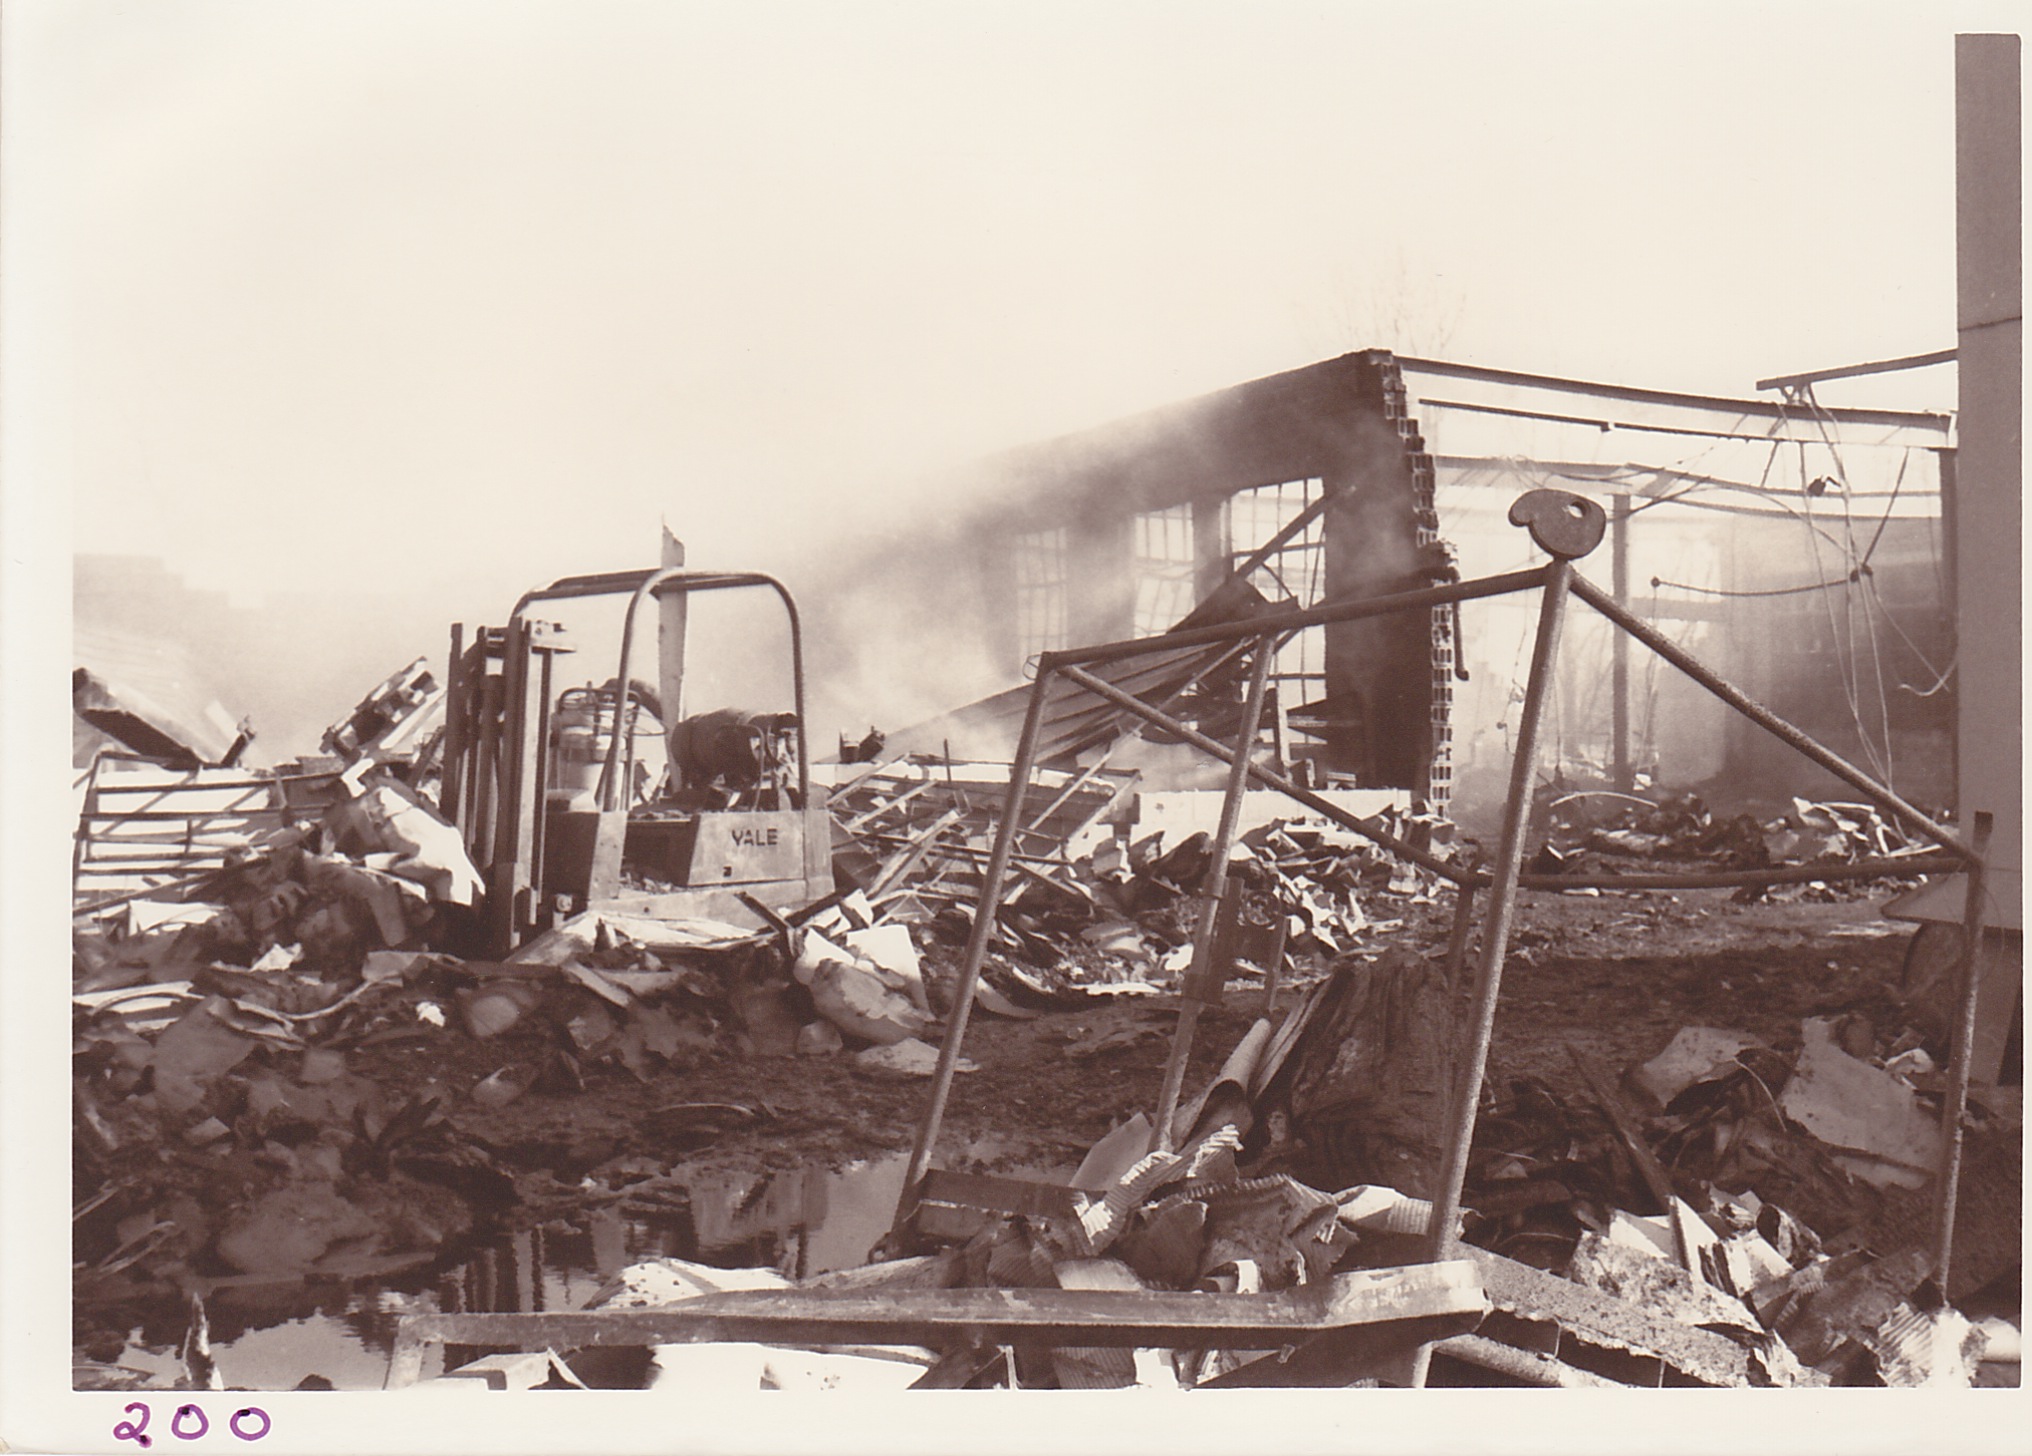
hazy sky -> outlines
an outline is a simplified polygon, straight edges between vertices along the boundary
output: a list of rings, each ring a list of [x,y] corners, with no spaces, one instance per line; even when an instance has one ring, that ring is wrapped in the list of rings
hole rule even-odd
[[[806,543],[900,527],[906,483],[929,468],[1374,343],[1532,371],[1745,395],[1759,376],[1953,344],[1952,32],[2012,23],[2013,9],[1936,6],[1165,4],[193,3],[28,0],[4,15],[8,489],[72,500],[77,550],[161,554],[196,586],[230,586],[243,603],[280,590],[394,591],[422,567],[484,581],[504,602],[535,579],[653,560],[655,523],[667,515],[702,564],[780,564]],[[1951,406],[1951,370],[1879,382],[1869,399]]]

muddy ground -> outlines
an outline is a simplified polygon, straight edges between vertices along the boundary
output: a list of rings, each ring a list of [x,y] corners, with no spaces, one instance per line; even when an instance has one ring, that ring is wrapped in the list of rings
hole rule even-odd
[[[1877,1007],[1890,1017],[1886,987],[1898,977],[1908,928],[1882,919],[1868,897],[1829,903],[1731,904],[1728,890],[1665,896],[1522,895],[1488,1069],[1491,1080],[1528,1076],[1580,1090],[1565,1045],[1571,1041],[1599,1065],[1617,1069],[1655,1054],[1684,1024],[1739,1028],[1780,1046],[1796,1044],[1802,1016]],[[502,1151],[509,1172],[549,1172],[568,1185],[617,1159],[682,1160],[688,1165],[769,1171],[909,1150],[928,1095],[928,1080],[871,1074],[845,1056],[756,1058],[719,1044],[702,1048],[692,1069],[641,1082],[617,1069],[604,1070],[583,1094],[532,1092],[507,1108],[490,1110],[465,1102],[449,1115],[459,1133]],[[940,1147],[996,1144],[995,1165],[1071,1164],[1114,1125],[1157,1102],[1178,1005],[1174,997],[1152,995],[1019,1021],[977,1011],[970,1019],[964,1055],[980,1069],[955,1076]],[[387,1085],[429,1081],[467,1087],[504,1063],[501,1046],[448,1037],[441,1042],[359,1053],[358,1072]],[[1188,1090],[1208,1080],[1262,1010],[1261,986],[1236,982],[1222,1005],[1201,1016],[1186,1081]],[[1443,954],[1451,915],[1444,904],[1405,905],[1403,930],[1379,941]],[[724,1116],[659,1112],[691,1103],[745,1104],[764,1113],[753,1126],[730,1125]],[[929,974],[950,973],[953,957],[932,953]]]
[[[688,1186],[766,1187],[768,1174],[893,1164],[910,1146],[928,1097],[929,1080],[872,1073],[847,1055],[755,1057],[733,1036],[711,1037],[644,1080],[613,1064],[585,1068],[582,1089],[547,1078],[504,1107],[476,1103],[471,1089],[501,1067],[541,1061],[540,1035],[477,1041],[455,1028],[417,1028],[412,1039],[348,1049],[338,1087],[355,1089],[380,1122],[414,1099],[432,1110],[431,1155],[395,1163],[384,1216],[404,1222],[404,1239],[386,1239],[351,1272],[356,1279],[427,1279],[480,1246],[521,1230],[583,1227],[589,1208],[680,1209]],[[1489,1062],[1491,1086],[1526,1076],[1584,1097],[1568,1046],[1611,1072],[1648,1058],[1689,1023],[1738,1028],[1781,1048],[1796,1046],[1803,1016],[1860,1010],[1893,1036],[1899,1025],[1892,994],[1910,931],[1878,914],[1882,892],[1827,902],[1734,903],[1726,890],[1672,894],[1522,895]],[[956,1077],[934,1165],[1063,1177],[1110,1127],[1156,1104],[1178,1004],[1174,996],[1130,996],[1018,1021],[976,1010],[964,1052],[979,1068]],[[142,1258],[122,1268],[79,1271],[74,1326],[80,1354],[107,1360],[141,1328],[155,1346],[175,1343],[188,1290],[261,1282],[210,1263]],[[230,1204],[236,1178],[251,1192],[276,1171],[212,1148],[156,1148],[131,1168],[135,1186],[80,1223],[77,1256],[88,1267],[143,1215],[192,1225]],[[1185,1087],[1203,1086],[1261,1011],[1261,986],[1240,981],[1200,1021]],[[1444,899],[1393,902],[1400,928],[1368,937],[1365,953],[1400,944],[1443,955],[1452,911]],[[934,995],[958,956],[948,945],[925,956]],[[262,1052],[282,1078],[301,1076],[291,1054]],[[1300,969],[1280,1001],[1289,1006],[1319,964]],[[883,1227],[878,1209],[866,1216],[870,1245]],[[285,1297],[273,1309],[292,1318],[304,1311]],[[98,1181],[75,1190],[81,1203],[103,1188]],[[766,1262],[775,1250],[758,1244],[749,1257]]]
[[[1829,903],[1731,904],[1728,890],[1662,896],[1523,894],[1504,980],[1489,1070],[1491,1080],[1528,1076],[1580,1091],[1565,1045],[1570,1042],[1609,1069],[1648,1059],[1684,1024],[1740,1028],[1779,1046],[1796,1045],[1802,1016],[1857,1009],[1890,1011],[1886,988],[1898,975],[1909,929],[1882,919],[1868,897]],[[569,1172],[616,1155],[685,1156],[693,1163],[779,1168],[908,1149],[928,1095],[928,1082],[871,1076],[844,1057],[756,1061],[722,1049],[702,1056],[692,1071],[643,1084],[612,1075],[587,1097],[535,1097],[495,1115],[471,1107],[456,1115],[462,1127],[491,1140],[573,1148]],[[971,1019],[964,1053],[980,1070],[955,1077],[941,1147],[990,1140],[1006,1148],[994,1162],[1033,1165],[1073,1162],[1116,1123],[1157,1103],[1178,1002],[1161,995],[1015,1022],[978,1011]],[[1238,982],[1198,1023],[1187,1089],[1209,1079],[1261,1010],[1261,986]],[[677,1101],[764,1102],[774,1114],[762,1125],[720,1132],[709,1147],[685,1154],[683,1129],[648,1125],[644,1115]],[[1436,956],[1444,952],[1451,910],[1441,904],[1409,904],[1403,930],[1375,943],[1410,943]],[[1107,1050],[1082,1055],[1083,1048],[1113,1033],[1142,1031]],[[470,1072],[497,1064],[483,1055]]]

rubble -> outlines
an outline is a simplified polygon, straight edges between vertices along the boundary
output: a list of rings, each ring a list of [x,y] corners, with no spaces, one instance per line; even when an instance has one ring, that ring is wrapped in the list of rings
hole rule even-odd
[[[1939,1165],[1942,1139],[1937,1118],[1928,1118],[1919,1108],[1916,1094],[1894,1075],[1846,1053],[1836,1043],[1832,1021],[1815,1017],[1802,1026],[1804,1045],[1779,1105],[1783,1114],[1837,1151],[1836,1160],[1846,1169],[1876,1186],[1920,1187]]]
[[[625,1335],[655,1344],[656,1380],[796,1388],[913,1388],[995,1383],[1083,1388],[1402,1383],[1416,1348],[1431,1344],[1434,1383],[1763,1385],[1971,1383],[1987,1352],[2016,1354],[2007,1330],[1959,1311],[1930,1279],[1907,1203],[1938,1167],[1943,1050],[1895,1023],[1896,998],[1756,1032],[1689,1023],[1625,1068],[1575,1055],[1574,1079],[1491,1078],[1475,1126],[1455,1259],[1427,1263],[1457,1051],[1458,961],[1405,931],[1434,922],[1434,879],[1336,826],[1280,818],[1240,835],[1218,919],[1214,1002],[1235,995],[1232,1041],[1160,1140],[1147,1112],[1126,1105],[1065,1182],[930,1173],[875,1263],[849,1277],[739,1279],[676,1260],[641,1266],[604,1309],[649,1311]],[[92,909],[74,922],[74,1021],[83,1291],[170,1287],[180,1279],[345,1277],[422,1267],[515,1208],[549,1197],[656,1209],[681,1192],[668,1165],[557,1121],[545,1134],[540,1187],[480,1130],[621,1086],[661,1097],[638,1118],[665,1150],[696,1149],[782,1120],[768,1102],[669,1101],[670,1081],[708,1062],[837,1067],[873,1082],[931,1076],[1000,794],[911,762],[874,766],[832,803],[840,893],[762,914],[763,928],[599,910],[564,918],[498,960],[472,954],[482,879],[422,790],[380,770],[199,878]],[[1032,1044],[1091,1074],[1163,1055],[1171,1021],[1134,1008],[1183,990],[1210,842],[1202,830],[1134,835],[1119,802],[1134,776],[1094,769],[1042,781],[1015,888],[999,910],[975,1005],[1015,1029],[1066,1017]],[[1685,798],[1596,821],[1560,855],[1847,860],[1898,855],[1904,844],[1876,817],[1801,801],[1781,827],[1719,823]],[[546,1323],[471,1313],[422,1319],[405,1338],[526,1344],[448,1373],[473,1390],[573,1384],[577,1343],[620,1338],[584,1311]],[[1388,809],[1390,832],[1444,843],[1443,828]],[[1976,1107],[1978,1131],[2016,1125]]]
[[[1633,860],[1744,870],[1778,867],[1843,866],[1885,861],[1878,883],[1897,874],[1896,860],[1918,858],[1933,849],[1871,805],[1842,802],[1815,802],[1794,796],[1787,812],[1763,819],[1747,813],[1718,819],[1696,793],[1685,793],[1654,800],[1603,790],[1543,796],[1536,815],[1545,826],[1541,843],[1529,859],[1529,872],[1546,877],[1579,876],[1598,868]],[[1832,899],[1855,892],[1854,883],[1806,878],[1792,884],[1744,887],[1736,893],[1741,903],[1767,899]]]

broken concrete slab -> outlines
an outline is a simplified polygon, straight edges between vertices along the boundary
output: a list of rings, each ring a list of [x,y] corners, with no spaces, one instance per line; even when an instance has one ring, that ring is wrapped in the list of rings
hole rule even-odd
[[[844,1048],[844,1038],[838,1028],[828,1021],[821,1020],[808,1023],[798,1028],[795,1037],[794,1048],[797,1055],[806,1056],[827,1056],[835,1054]]]
[[[939,1056],[938,1049],[914,1037],[908,1037],[896,1042],[871,1046],[855,1054],[854,1061],[857,1067],[874,1072],[913,1077],[929,1077],[934,1074]],[[954,1070],[958,1072],[979,1071],[978,1064],[962,1056],[956,1060]]]
[[[1912,1089],[1887,1072],[1848,1054],[1836,1042],[1836,1023],[1830,1018],[1809,1018],[1802,1026],[1803,1048],[1779,1102],[1782,1112],[1836,1152],[1836,1161],[1857,1177],[1877,1187],[1917,1188],[1927,1182],[1940,1165],[1943,1143],[1938,1121],[1922,1109]]]
[[[1688,1086],[1730,1070],[1742,1049],[1763,1044],[1748,1033],[1706,1026],[1683,1026],[1659,1054],[1630,1073],[1629,1080],[1663,1107]]]
[[[1582,1234],[1568,1267],[1568,1278],[1646,1311],[1654,1318],[1673,1319],[1690,1326],[1730,1325],[1754,1333],[1762,1327],[1748,1308],[1735,1299],[1705,1284],[1683,1267],[1652,1249],[1634,1249],[1587,1231]]]
[[[191,1111],[203,1101],[209,1083],[243,1061],[252,1052],[256,1041],[225,1025],[219,1016],[230,1005],[226,998],[213,996],[190,1008],[157,1037],[148,1061],[155,1074],[155,1096],[172,1112]]]
[[[1463,1250],[1476,1263],[1494,1310],[1532,1323],[1549,1324],[1589,1344],[1660,1360],[1683,1380],[1707,1386],[1743,1386],[1755,1383],[1750,1355],[1742,1346],[1723,1336],[1671,1319],[1660,1319],[1642,1307],[1471,1245]]]
[[[903,976],[884,971],[814,932],[806,932],[792,974],[809,989],[817,1011],[847,1034],[864,1041],[888,1045],[919,1038],[934,1025],[931,1016],[900,988],[909,984]]]
[[[337,804],[326,812],[326,823],[341,851],[371,866],[424,886],[432,900],[470,907],[485,888],[466,850],[459,830],[426,805],[408,787],[384,781],[372,785],[357,797]]]
[[[906,992],[919,1009],[928,1013],[930,1009],[920,959],[908,926],[901,924],[885,924],[847,931],[841,938],[846,949],[883,970],[902,978]]]

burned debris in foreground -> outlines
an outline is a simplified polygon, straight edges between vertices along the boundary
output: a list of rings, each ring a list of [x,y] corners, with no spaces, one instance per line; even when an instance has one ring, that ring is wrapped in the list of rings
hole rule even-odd
[[[1312,784],[1256,751],[1276,644],[1305,627],[1408,611],[1424,626],[1464,599],[1535,591],[1548,671],[1569,595],[1627,626],[1570,566],[1602,536],[1599,508],[1541,491],[1512,510],[1552,562],[1527,572],[1325,601],[1198,612],[1156,637],[1044,654],[1032,687],[962,713],[1019,724],[1011,762],[905,752],[820,767],[804,746],[801,666],[788,712],[681,715],[679,694],[632,683],[626,645],[606,688],[566,689],[561,635],[525,612],[534,601],[620,591],[640,609],[766,577],[665,569],[559,582],[456,649],[445,691],[413,668],[392,677],[326,738],[333,760],[270,774],[222,766],[94,771],[79,864],[130,836],[129,889],[81,876],[74,912],[75,1282],[79,1383],[109,1388],[216,1381],[235,1309],[368,1287],[386,1384],[483,1389],[733,1380],[769,1388],[1951,1384],[2016,1379],[2020,1103],[2016,1087],[1972,1076],[1971,978],[1949,966],[1902,968],[1856,896],[1982,859],[1969,844],[1787,724],[1763,724],[1856,790],[1854,799],[1718,820],[1692,797],[1534,793],[1529,698],[1502,835],[1475,843],[1411,795]],[[910,1147],[908,1163],[855,1254],[815,1254],[813,1194],[769,1228],[769,1183],[739,1197],[714,1249],[700,1183],[728,1167],[864,1161]],[[596,1286],[557,1290],[530,1264],[528,1233],[620,1212],[689,1229],[682,1254],[607,1242]],[[1146,731],[1223,763],[1226,788],[1164,792],[1112,758]],[[1015,1151],[986,1166],[950,1149],[995,1133]],[[512,1279],[490,1249],[522,1237]]]

